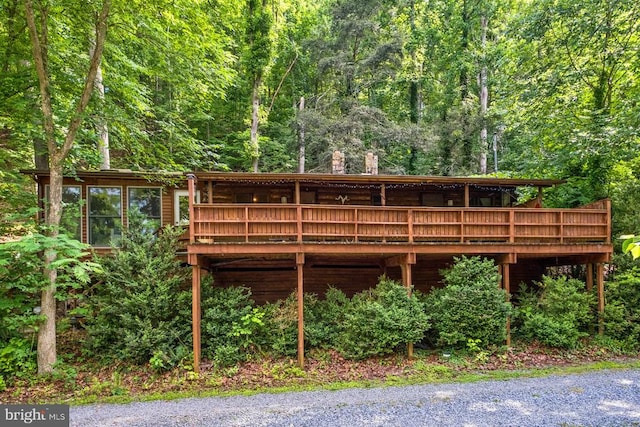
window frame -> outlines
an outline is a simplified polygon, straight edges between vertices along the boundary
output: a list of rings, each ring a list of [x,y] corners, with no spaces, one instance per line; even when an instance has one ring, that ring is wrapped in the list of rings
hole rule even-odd
[[[126,203],[127,213],[131,208],[131,197],[130,190],[140,189],[149,190],[154,189],[159,191],[159,217],[150,217],[145,215],[146,219],[155,220],[159,220],[158,228],[162,228],[163,222],[163,214],[162,203],[163,199],[162,198],[163,188],[159,186],[127,186],[126,197]]]
[[[112,188],[120,190],[120,208],[119,217],[113,216],[98,216],[102,218],[120,218],[120,233],[122,234],[125,224],[123,219],[124,203],[123,185],[88,185],[87,188],[86,198],[87,212],[86,218],[87,236],[87,243],[94,247],[109,247],[114,243],[110,242],[108,245],[92,243],[91,220],[93,218],[98,218],[91,215],[91,190],[95,188]]]
[[[79,204],[78,207],[79,214],[78,221],[78,236],[70,236],[82,242],[82,238],[83,232],[82,228],[83,224],[83,213],[82,204],[87,201],[83,198],[82,185],[63,185],[63,200],[62,215],[64,215],[64,190],[68,188],[75,188],[79,190],[78,199]],[[49,209],[48,209],[50,189],[50,184],[46,184],[44,190],[44,216],[45,222],[48,215]]]
[[[188,202],[189,195],[189,191],[182,189],[178,189],[173,191],[173,200],[174,204],[173,208],[174,218],[173,222],[175,226],[184,226],[189,225],[190,221],[190,217],[186,222],[181,221],[180,216],[180,198],[185,197]],[[200,190],[196,190],[195,195],[195,203],[200,203]]]

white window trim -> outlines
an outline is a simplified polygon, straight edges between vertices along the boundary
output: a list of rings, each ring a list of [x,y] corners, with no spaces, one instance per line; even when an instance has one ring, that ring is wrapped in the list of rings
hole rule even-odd
[[[183,224],[180,223],[179,201],[181,197],[186,197],[188,201],[189,194],[189,190],[174,190],[174,225],[178,226],[179,225],[186,225],[189,223]],[[198,189],[195,193],[195,202],[200,204],[200,192]]]

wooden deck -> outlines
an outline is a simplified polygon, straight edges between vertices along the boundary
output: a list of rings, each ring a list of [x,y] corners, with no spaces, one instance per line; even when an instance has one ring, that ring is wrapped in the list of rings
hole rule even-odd
[[[343,206],[288,204],[193,204],[192,220],[190,226],[190,244],[267,243],[320,243],[324,242],[361,243],[406,243],[410,244],[445,243],[485,244],[490,243],[527,244],[576,244],[583,243],[610,244],[610,203],[606,199],[585,207],[572,209],[516,208],[446,208]]]

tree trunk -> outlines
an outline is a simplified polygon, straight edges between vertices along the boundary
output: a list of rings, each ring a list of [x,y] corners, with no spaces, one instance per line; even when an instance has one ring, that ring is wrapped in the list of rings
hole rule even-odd
[[[305,123],[299,117],[298,122],[298,173],[304,173],[305,171],[306,150],[305,131]],[[298,108],[299,112],[303,111],[305,107],[305,98],[301,96],[300,101]]]
[[[482,15],[481,19],[481,66],[478,81],[480,89],[480,112],[481,126],[482,124],[480,135],[480,174],[487,174],[488,133],[487,130],[487,119],[486,119],[488,108],[488,86],[487,77],[486,54],[486,40],[488,24],[488,20],[486,16]]]
[[[250,144],[251,150],[250,154],[252,159],[252,169],[255,173],[259,172],[259,159],[260,153],[258,129],[259,121],[259,106],[260,108],[259,90],[261,83],[261,78],[255,78],[253,83],[252,94],[252,113],[250,135]]]
[[[105,91],[101,66],[99,64],[96,74],[94,85],[99,98],[101,106],[98,117],[96,119],[96,129],[98,138],[97,145],[101,160],[100,169],[105,170],[110,169],[110,160],[109,137],[108,125],[104,114]],[[95,49],[95,41],[93,41],[90,51],[90,55],[92,56]]]
[[[44,274],[48,281],[48,286],[41,291],[41,314],[44,318],[38,329],[37,344],[37,356],[38,374],[51,373],[57,360],[56,331],[56,301],[55,297],[57,284],[57,269],[50,267],[57,257],[56,248],[48,248],[44,254]],[[62,212],[62,196],[63,184],[62,168],[57,157],[51,158],[50,174],[49,203],[46,218],[47,229],[50,237],[57,237],[59,232],[58,227],[60,223]]]

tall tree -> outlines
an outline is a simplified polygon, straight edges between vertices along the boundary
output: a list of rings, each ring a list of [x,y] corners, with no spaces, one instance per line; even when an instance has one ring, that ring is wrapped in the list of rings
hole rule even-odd
[[[510,151],[506,160],[511,168],[545,176],[557,176],[570,179],[576,183],[576,192],[565,196],[570,203],[579,204],[607,196],[611,169],[617,160],[631,156],[638,137],[638,121],[627,113],[638,110],[632,104],[638,100],[637,61],[637,46],[640,41],[640,3],[629,0],[591,0],[579,3],[564,0],[527,4],[515,18],[512,28],[519,28],[507,41],[509,53],[503,69],[511,78],[502,80],[500,108],[507,112]]]
[[[72,148],[83,120],[83,116],[91,97],[105,42],[107,30],[107,20],[111,4],[109,0],[105,0],[92,17],[95,25],[93,34],[83,34],[87,52],[90,39],[95,42],[81,88],[71,111],[67,112],[57,104],[53,96],[55,91],[51,73],[51,58],[49,25],[52,12],[57,15],[65,12],[45,2],[39,3],[35,9],[32,0],[24,0],[26,19],[33,51],[33,62],[38,76],[42,114],[44,139],[48,147],[50,179],[49,204],[46,219],[47,230],[51,237],[58,236],[62,210],[63,170],[65,162]],[[56,258],[56,248],[50,248],[44,253],[45,273],[49,280],[49,284],[41,293],[41,310],[44,320],[38,331],[38,340],[37,357],[39,374],[51,372],[57,359],[56,342],[56,294],[57,268],[52,264]],[[66,117],[68,121],[64,124],[58,122],[60,117]]]
[[[251,84],[251,117],[249,150],[252,161],[252,170],[257,173],[259,169],[260,146],[259,141],[260,103],[260,91],[268,63],[271,57],[271,44],[270,35],[272,20],[266,0],[247,0],[246,29],[246,51],[244,59],[247,73]]]

